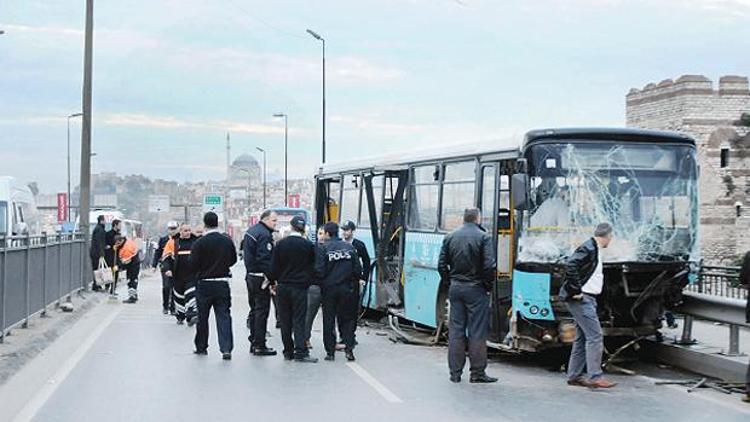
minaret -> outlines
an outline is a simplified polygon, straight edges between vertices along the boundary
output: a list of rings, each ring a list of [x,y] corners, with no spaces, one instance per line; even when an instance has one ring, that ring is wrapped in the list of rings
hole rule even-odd
[[[230,159],[231,151],[230,140],[230,136],[229,132],[227,132],[226,137],[226,158],[227,184],[230,182]]]

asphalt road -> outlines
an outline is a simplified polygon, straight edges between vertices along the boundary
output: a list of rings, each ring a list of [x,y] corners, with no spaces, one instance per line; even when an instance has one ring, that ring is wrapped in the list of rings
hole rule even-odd
[[[653,377],[612,375],[621,385],[606,392],[566,386],[564,376],[537,366],[512,360],[492,361],[488,372],[501,380],[493,385],[452,384],[448,380],[445,348],[393,344],[379,328],[358,329],[357,363],[347,363],[341,353],[336,361],[305,364],[284,361],[281,356],[261,358],[249,356],[244,323],[248,307],[240,270],[232,285],[235,346],[233,361],[221,360],[212,320],[209,356],[193,356],[193,329],[176,325],[173,318],[160,314],[160,282],[152,275],[141,281],[141,301],[135,305],[104,303],[92,310],[44,352],[0,388],[0,420],[75,421],[246,421],[250,420],[371,421],[535,421],[544,420],[567,421],[749,421],[750,406],[740,403],[739,398],[705,390],[688,394],[683,387],[655,386]],[[313,335],[315,357],[324,357],[319,320]],[[271,328],[270,346],[281,349],[278,331]]]

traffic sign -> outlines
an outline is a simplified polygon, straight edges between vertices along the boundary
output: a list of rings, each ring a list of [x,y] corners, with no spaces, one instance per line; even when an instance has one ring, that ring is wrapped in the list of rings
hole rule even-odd
[[[224,199],[222,195],[218,194],[206,194],[203,198],[203,202],[202,207],[204,213],[209,212],[213,212],[219,214],[223,213]]]
[[[290,194],[288,198],[288,206],[291,208],[300,208],[301,203],[300,198],[301,200],[300,194]]]
[[[170,211],[170,197],[167,195],[149,195],[149,212],[154,213],[164,213]]]

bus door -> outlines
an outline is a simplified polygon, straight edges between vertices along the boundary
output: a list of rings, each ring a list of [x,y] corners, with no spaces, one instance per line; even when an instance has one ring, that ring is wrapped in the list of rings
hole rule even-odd
[[[510,200],[510,179],[513,167],[505,162],[482,163],[480,175],[479,196],[479,206],[482,217],[482,225],[493,237],[496,246],[497,280],[493,290],[493,305],[491,322],[494,341],[501,341],[509,330],[509,321],[512,296],[512,268],[514,256],[514,249],[512,216]]]
[[[327,178],[321,178],[317,180],[316,193],[316,202],[317,226],[321,227],[328,222],[339,222],[339,207],[341,196],[341,180],[339,176]]]
[[[379,175],[365,175],[364,180],[364,191],[363,200],[367,205],[362,207],[362,213],[368,212],[371,233],[374,245],[375,255],[375,264],[372,276],[378,288],[374,291],[376,302],[381,305],[400,306],[403,302],[403,286],[401,274],[402,246],[402,241],[404,221],[404,203],[405,191],[407,184],[408,170],[389,170]]]

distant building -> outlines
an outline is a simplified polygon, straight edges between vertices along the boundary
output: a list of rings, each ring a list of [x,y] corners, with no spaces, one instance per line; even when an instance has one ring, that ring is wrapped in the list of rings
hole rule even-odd
[[[631,89],[626,98],[627,126],[634,127],[676,131],[686,133],[696,139],[700,166],[701,235],[701,249],[703,258],[710,263],[732,263],[740,255],[750,249],[750,92],[747,76],[724,76],[720,78],[717,90],[711,80],[702,75],[683,75],[675,81],[668,79],[656,84],[648,84],[642,89]]]

